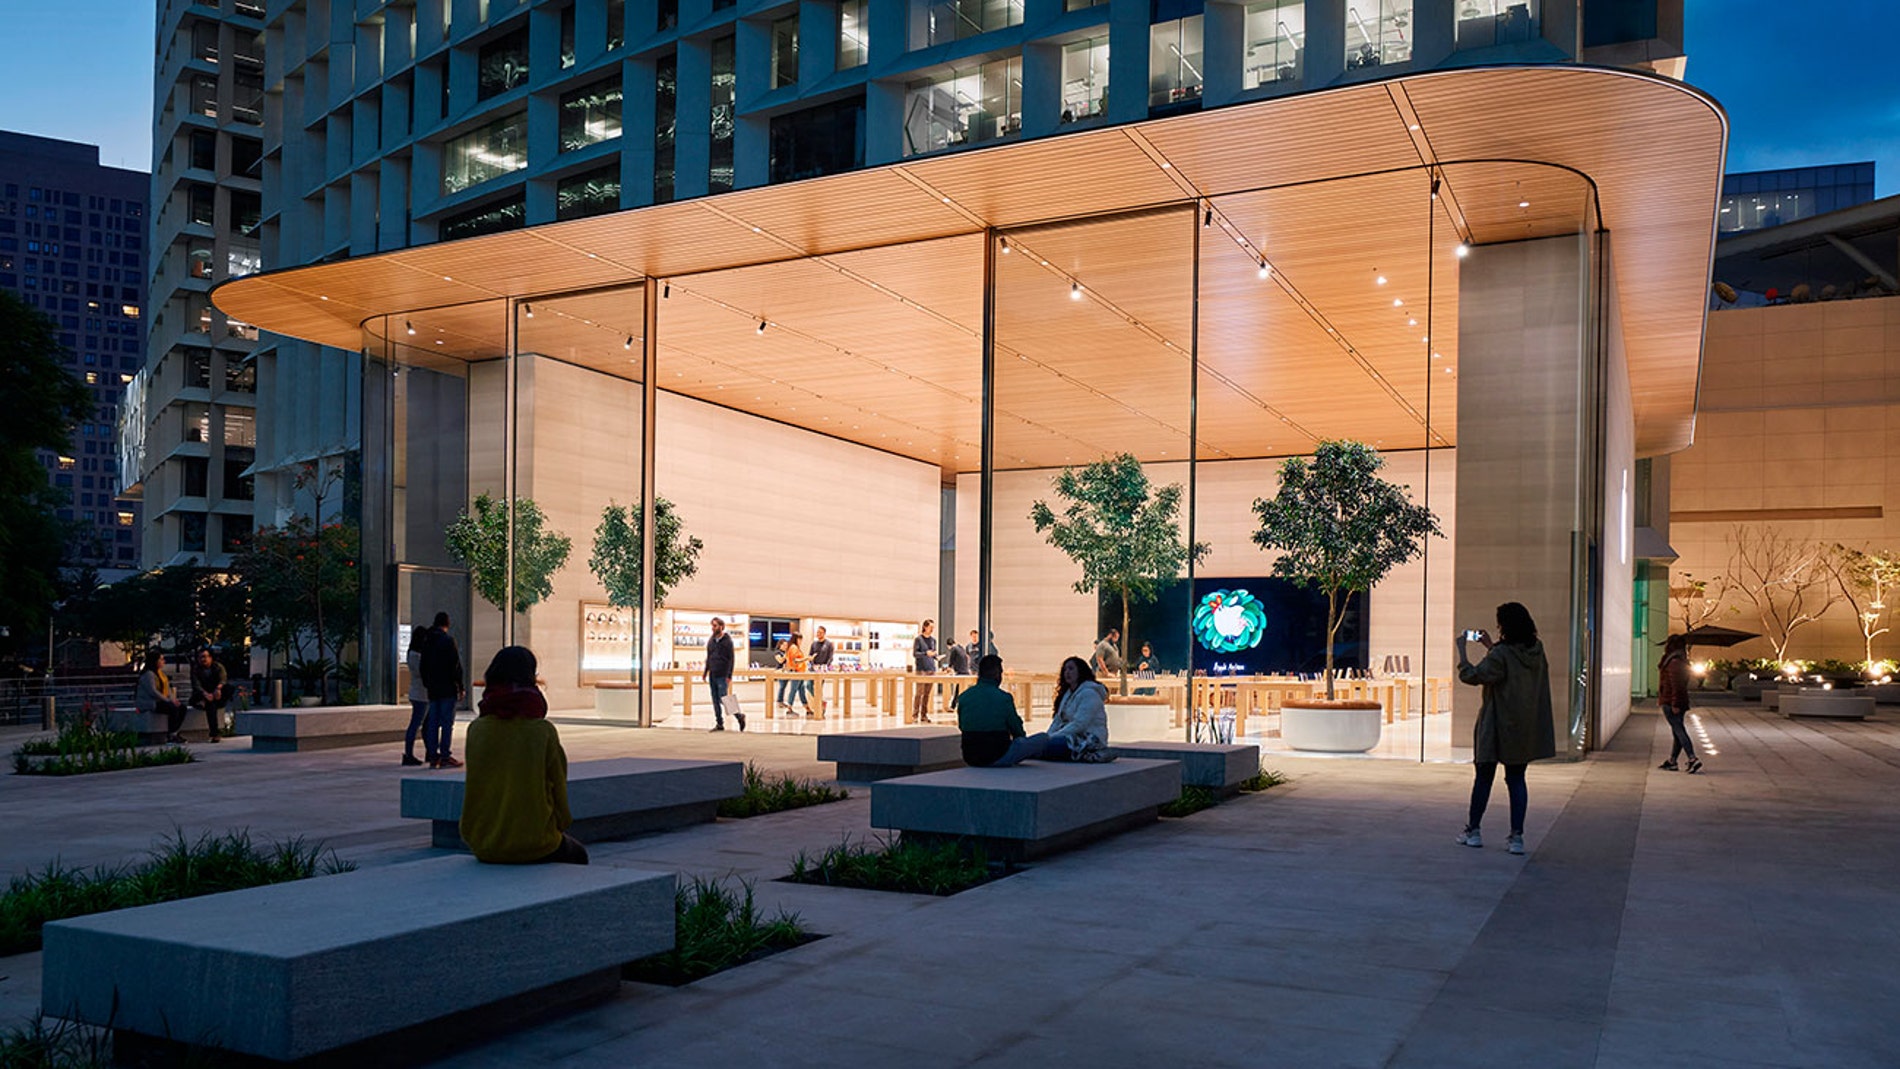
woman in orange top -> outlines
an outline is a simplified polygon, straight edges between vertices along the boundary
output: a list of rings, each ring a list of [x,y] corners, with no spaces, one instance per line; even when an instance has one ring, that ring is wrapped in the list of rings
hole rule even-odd
[[[786,670],[792,672],[809,672],[809,660],[802,648],[802,637],[798,632],[793,632],[788,643],[786,653]],[[809,699],[811,681],[803,679],[790,680],[790,692],[785,703],[787,711],[792,711],[793,703],[803,704],[804,712],[808,717],[814,715]]]

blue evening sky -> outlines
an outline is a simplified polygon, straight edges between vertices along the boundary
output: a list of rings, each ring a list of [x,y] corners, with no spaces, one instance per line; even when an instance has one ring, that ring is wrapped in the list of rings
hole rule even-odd
[[[1900,0],[1836,0],[1799,6],[1780,0],[1686,0],[1688,80],[1724,103],[1732,124],[1729,170],[1750,170],[1874,159],[1877,163],[1877,194],[1900,193],[1900,86],[1888,48],[1900,35]],[[6,18],[0,46],[0,128],[99,144],[103,163],[149,170],[154,0],[2,0]]]

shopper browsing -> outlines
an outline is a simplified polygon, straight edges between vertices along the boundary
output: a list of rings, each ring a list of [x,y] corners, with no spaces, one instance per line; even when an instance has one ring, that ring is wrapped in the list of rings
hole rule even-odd
[[[730,635],[725,632],[724,621],[715,616],[711,621],[711,635],[707,643],[705,665],[701,678],[708,683],[716,722],[712,731],[723,731],[727,700],[731,693],[731,682],[734,670],[734,647]],[[744,732],[747,719],[739,709],[735,697],[732,703],[732,712],[739,730]]]
[[[802,634],[793,631],[787,644],[786,653],[786,669],[795,673],[803,673],[809,671],[810,667],[808,659],[802,647]],[[802,678],[795,678],[790,681],[789,698],[786,703],[786,712],[792,713],[794,704],[802,704],[804,713],[808,718],[814,716],[809,699],[810,681]]]
[[[938,672],[937,649],[936,640],[933,636],[934,620],[927,619],[921,622],[918,635],[913,643],[913,671],[920,675],[933,676]],[[930,711],[934,704],[936,684],[928,682],[916,683],[915,718],[920,723],[930,723]]]
[[[559,863],[588,864],[588,850],[566,832],[572,823],[567,794],[567,760],[554,725],[546,720],[547,704],[536,683],[537,661],[527,647],[509,646],[497,652],[484,674],[485,690],[477,718],[467,731],[468,766],[459,831],[478,861],[502,864]]]

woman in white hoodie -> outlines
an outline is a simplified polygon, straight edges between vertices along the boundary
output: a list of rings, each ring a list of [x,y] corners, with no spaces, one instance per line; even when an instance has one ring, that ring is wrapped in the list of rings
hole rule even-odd
[[[991,767],[1009,766],[1031,758],[1048,761],[1105,762],[1114,759],[1107,753],[1108,723],[1106,708],[1107,690],[1095,677],[1087,662],[1078,657],[1070,657],[1063,662],[1059,671],[1054,713],[1049,731],[1016,740],[1005,755]]]

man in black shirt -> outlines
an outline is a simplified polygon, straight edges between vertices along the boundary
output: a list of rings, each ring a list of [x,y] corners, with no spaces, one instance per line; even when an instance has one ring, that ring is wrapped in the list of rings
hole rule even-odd
[[[450,618],[446,612],[437,612],[420,656],[420,671],[429,702],[424,728],[424,744],[429,768],[460,768],[462,763],[451,755],[451,740],[457,703],[465,691],[459,649],[450,632]]]
[[[725,631],[723,619],[716,617],[711,620],[712,636],[707,643],[706,664],[702,676],[708,683],[712,697],[715,720],[713,731],[724,731],[725,699],[730,692],[735,660],[734,647],[731,637]],[[739,731],[746,729],[746,716],[735,708],[734,715]]]
[[[809,652],[809,665],[813,671],[831,671],[835,651],[833,642],[827,638],[827,631],[823,625],[818,625]],[[816,680],[813,687],[818,699],[818,711],[812,715],[822,717],[824,712],[824,704],[822,680]]]

